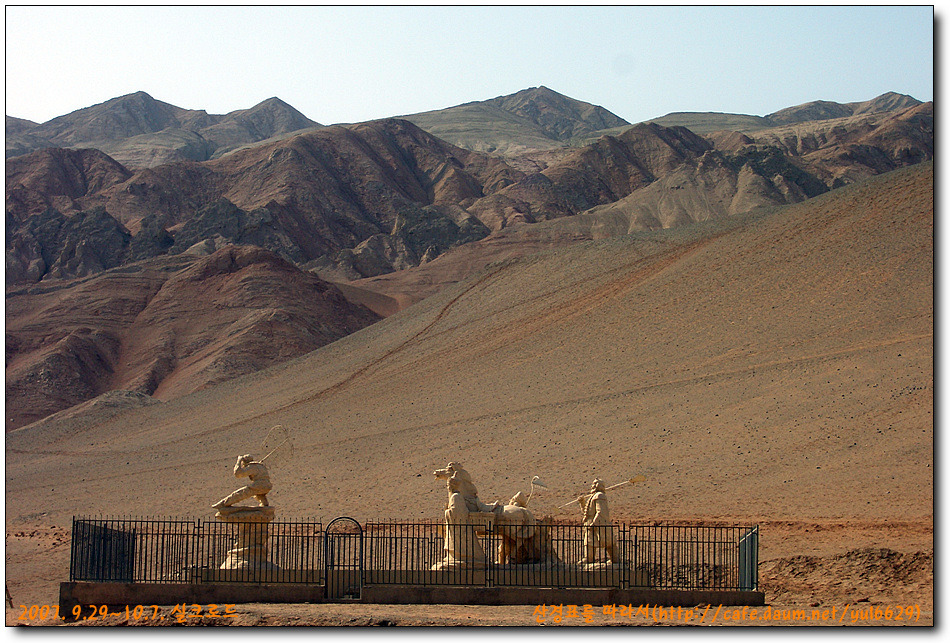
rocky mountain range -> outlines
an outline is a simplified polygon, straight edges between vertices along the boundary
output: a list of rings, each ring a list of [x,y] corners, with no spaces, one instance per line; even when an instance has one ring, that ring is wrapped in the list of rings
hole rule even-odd
[[[749,133],[771,128],[816,121],[829,120],[871,114],[900,111],[919,105],[919,101],[910,96],[892,92],[888,92],[871,100],[847,103],[839,103],[832,101],[814,101],[782,109],[764,116],[707,112],[676,112],[648,121],[666,126],[684,125],[698,134],[706,134],[719,131],[737,131]]]
[[[203,110],[184,109],[152,98],[149,94],[140,91],[58,117],[41,124],[6,116],[6,157],[18,156],[40,149],[52,147],[80,149],[85,148],[99,149],[128,168],[145,168],[181,160],[204,161],[241,146],[289,133],[321,126],[279,99],[270,98],[249,109],[239,110],[223,115],[212,115]]]
[[[18,425],[110,390],[124,388],[149,395],[174,396],[305,352],[395,311],[440,285],[460,280],[500,254],[561,243],[684,226],[805,200],[841,186],[933,158],[933,105],[896,95],[843,106],[821,102],[775,112],[767,129],[699,133],[682,125],[630,124],[601,108],[540,87],[495,99],[417,115],[342,126],[321,127],[277,99],[221,117],[175,107],[140,92],[39,124],[7,117],[6,186],[7,403]],[[253,268],[268,275],[236,283],[255,284],[255,295],[233,310],[226,302],[237,293],[221,280],[178,277],[226,257],[236,266],[221,275]],[[154,313],[153,296],[192,298],[188,312]],[[174,319],[201,320],[203,329],[184,349]],[[88,298],[101,310],[116,305],[123,313],[105,325],[83,306]],[[305,292],[333,292],[333,305],[311,311]],[[260,330],[259,311],[272,309],[291,319]],[[250,341],[265,335],[283,347],[271,356],[264,341]],[[578,141],[604,130],[617,132],[578,146]],[[253,356],[230,361],[219,356],[236,353]],[[66,324],[71,306],[79,323]]]
[[[451,145],[405,120],[390,119],[355,125],[323,128],[264,143],[204,162],[174,162],[134,172],[99,150],[49,148],[7,160],[7,283],[25,283],[49,277],[76,277],[164,253],[210,252],[228,243],[260,245],[305,268],[336,280],[360,279],[422,264],[453,248],[514,224],[530,223],[592,211],[626,212],[628,229],[667,227],[732,214],[763,205],[796,202],[835,187],[933,157],[933,107],[928,103],[897,111],[872,113],[765,130],[750,135],[733,132],[702,137],[685,128],[641,124],[563,153],[529,173],[504,159]],[[579,131],[573,115],[599,112],[568,103],[567,116],[543,120],[564,137]],[[516,96],[499,103],[530,112]]]
[[[446,141],[467,149],[505,156],[511,156],[530,151],[563,148],[576,137],[594,136],[594,132],[631,125],[626,121],[601,107],[567,97],[541,85],[509,95],[483,101],[476,101],[445,109],[408,115],[403,117]]]
[[[495,158],[451,146],[406,121],[387,120],[345,127],[329,127],[203,163],[179,162],[131,173],[98,151],[45,149],[7,161],[7,281],[21,283],[47,276],[80,276],[127,261],[170,252],[206,253],[229,243],[250,244],[268,248],[296,264],[325,266],[356,277],[378,274],[419,264],[458,244],[484,237],[490,230],[464,207],[494,191],[522,179],[524,175]],[[112,247],[109,257],[87,255],[89,262],[77,256],[80,240],[96,237],[95,248]],[[100,215],[106,212],[114,218],[113,226],[104,226]],[[71,275],[59,269],[69,263]]]

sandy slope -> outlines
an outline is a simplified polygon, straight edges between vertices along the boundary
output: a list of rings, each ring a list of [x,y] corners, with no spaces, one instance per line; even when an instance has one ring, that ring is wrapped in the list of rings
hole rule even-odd
[[[623,519],[728,519],[763,523],[763,573],[798,555],[820,556],[832,571],[834,557],[856,548],[888,547],[907,554],[933,551],[933,170],[929,162],[737,223],[587,242],[500,263],[385,320],[292,362],[165,403],[131,411],[75,433],[63,424],[16,431],[7,436],[7,581],[18,602],[55,600],[55,583],[66,576],[67,547],[55,544],[72,515],[82,513],[211,516],[210,503],[232,490],[230,470],[236,454],[254,450],[268,427],[279,422],[296,431],[295,457],[272,466],[272,500],[281,517],[435,518],[446,493],[430,473],[451,459],[465,463],[485,500],[506,499],[539,474],[551,489],[531,503],[540,514],[569,499],[596,475],[612,483],[643,472],[648,482],[611,497],[612,512]],[[799,600],[848,590],[828,575],[811,589],[786,586],[790,577],[779,574],[765,591]],[[920,585],[918,565],[913,586],[892,586],[887,592],[909,592],[932,607],[932,579]],[[882,589],[873,600],[897,600]]]

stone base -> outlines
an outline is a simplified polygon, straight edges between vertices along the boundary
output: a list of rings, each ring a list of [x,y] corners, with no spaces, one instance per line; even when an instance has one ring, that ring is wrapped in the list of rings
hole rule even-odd
[[[444,560],[433,565],[430,569],[433,571],[451,571],[466,570],[485,569],[485,565],[484,560],[474,560],[470,561],[454,560]]]
[[[761,591],[617,589],[510,587],[487,587],[389,584],[363,587],[361,602],[381,604],[532,605],[548,604],[635,605],[652,605],[694,607],[699,604],[763,606],[766,597]],[[60,586],[59,603],[61,616],[71,619],[75,606],[82,606],[80,617],[90,615],[92,606],[110,605],[112,611],[120,611],[130,604],[154,605],[229,603],[328,603],[324,586],[311,583],[237,583],[233,582],[175,583],[118,583],[62,582]]]
[[[590,563],[578,562],[577,565],[578,566],[585,571],[611,571],[624,569],[627,565],[626,564],[603,561],[601,562],[596,562]]]
[[[237,537],[234,545],[219,568],[225,570],[241,570],[278,571],[279,567],[267,560],[268,524],[273,521],[275,516],[275,506],[232,506],[219,508],[214,518],[237,525]]]

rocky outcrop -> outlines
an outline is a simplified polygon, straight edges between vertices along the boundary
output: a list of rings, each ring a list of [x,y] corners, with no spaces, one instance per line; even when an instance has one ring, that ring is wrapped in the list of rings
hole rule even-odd
[[[25,283],[36,282],[44,278],[71,278],[89,276],[123,264],[128,260],[132,235],[101,207],[85,212],[80,212],[68,218],[52,208],[19,224],[7,215],[6,246],[6,283]]]
[[[766,146],[777,149],[795,163],[830,187],[852,183],[872,176],[931,159],[934,155],[934,125],[933,102],[927,102],[900,111],[870,113],[814,123],[766,130],[754,133],[752,137],[754,146]]]
[[[8,430],[116,389],[167,399],[299,356],[375,322],[380,317],[362,306],[351,304],[337,288],[260,248],[227,246],[205,258],[188,255],[162,257],[105,272],[91,278],[7,291],[6,361]]]
[[[6,161],[6,215],[20,221],[53,207],[64,214],[72,214],[94,203],[96,195],[128,180],[133,174],[119,163],[98,150],[74,150],[51,148]]]
[[[599,213],[624,211],[630,214],[629,229],[667,227],[734,213],[735,204],[744,203],[751,207],[768,203],[797,202],[827,190],[823,183],[792,163],[778,149],[743,146],[731,153],[718,152],[711,142],[682,127],[666,128],[652,123],[635,126],[617,137],[606,136],[566,157],[548,168],[473,204],[469,209],[491,230],[499,230],[514,223],[533,222],[574,215],[594,209]],[[682,189],[684,182],[691,186],[692,199],[665,199],[666,191]],[[748,175],[760,177],[759,185],[772,185],[769,189],[738,193],[738,185],[751,185]],[[751,194],[759,194],[764,198],[757,203]],[[659,206],[664,199],[674,207]],[[636,204],[636,214],[630,211],[630,204]],[[702,194],[718,196],[704,199]],[[658,201],[653,208],[649,202]]]

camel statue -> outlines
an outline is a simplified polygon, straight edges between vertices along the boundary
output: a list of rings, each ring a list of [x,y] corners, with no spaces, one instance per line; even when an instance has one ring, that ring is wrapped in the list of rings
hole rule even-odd
[[[470,474],[457,462],[450,462],[447,467],[433,472],[437,479],[445,480],[449,495],[448,505],[445,515],[446,521],[444,559],[438,566],[456,565],[478,566],[484,559],[484,551],[475,536],[486,533],[489,525],[494,525],[494,532],[500,536],[498,559],[499,564],[520,564],[545,562],[558,559],[552,549],[547,527],[539,530],[537,520],[527,506],[527,500],[522,492],[517,492],[504,506],[496,502],[489,505],[480,500]],[[474,530],[470,535],[467,530]]]

